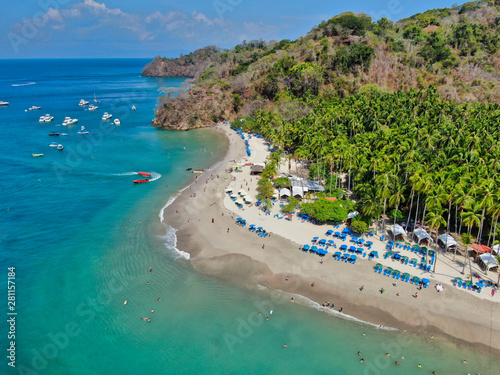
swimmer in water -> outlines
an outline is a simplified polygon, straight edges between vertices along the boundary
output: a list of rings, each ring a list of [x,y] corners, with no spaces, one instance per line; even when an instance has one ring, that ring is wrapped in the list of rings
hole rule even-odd
[[[391,355],[388,353],[386,353],[386,356],[389,357]]]
[[[127,305],[128,301],[126,299],[123,304],[123,305]]]
[[[468,364],[467,360],[463,360],[462,363],[464,364]]]
[[[288,347],[286,343],[284,343],[283,346],[285,348],[287,348]]]
[[[423,366],[420,364],[418,364],[417,367],[420,368]]]
[[[397,362],[396,360],[395,365],[399,366],[400,365],[398,361]]]
[[[362,356],[360,355],[362,355],[361,351],[358,351],[358,355]]]
[[[361,358],[360,361],[362,363],[364,363],[365,362],[363,358]]]

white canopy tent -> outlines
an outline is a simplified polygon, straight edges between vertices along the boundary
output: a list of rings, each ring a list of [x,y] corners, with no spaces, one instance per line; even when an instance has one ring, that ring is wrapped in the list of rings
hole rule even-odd
[[[413,237],[414,235],[417,239],[417,243],[420,244],[421,241],[426,240],[430,241],[431,242],[433,241],[431,237],[427,231],[423,228],[419,227],[421,228],[416,228],[413,233]]]
[[[248,203],[254,202],[253,201],[253,200],[251,196],[246,196],[242,198],[247,202]]]
[[[288,188],[284,188],[279,191],[279,196],[282,197],[287,196],[285,197],[290,197],[291,195],[291,193],[289,189]]]
[[[406,237],[407,235],[406,231],[398,224],[391,226],[388,230],[393,236],[395,238],[398,236]]]
[[[451,247],[456,246],[458,247],[458,243],[457,242],[451,235],[448,234],[444,234],[438,237],[438,245],[439,243],[439,242],[443,245],[446,250]]]
[[[492,252],[498,254],[500,249],[500,244],[498,244],[492,247]]]
[[[358,211],[354,211],[349,213],[348,214],[348,219],[351,219],[360,214],[359,213]]]
[[[493,255],[489,253],[487,253],[479,256],[479,257],[489,271],[492,268],[499,267],[500,265],[497,258]]]
[[[292,186],[292,194],[294,197],[299,196],[302,198],[303,198],[304,194],[304,190],[299,186]]]

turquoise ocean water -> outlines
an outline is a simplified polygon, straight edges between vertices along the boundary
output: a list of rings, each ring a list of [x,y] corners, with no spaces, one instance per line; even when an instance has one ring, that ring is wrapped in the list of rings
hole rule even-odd
[[[147,60],[134,59],[104,60],[34,60],[0,61],[0,100],[9,101],[11,105],[0,109],[0,167],[5,177],[0,182],[0,278],[5,287],[0,290],[1,321],[0,342],[5,353],[9,347],[7,315],[7,267],[16,267],[16,368],[10,368],[5,354],[0,361],[0,374],[290,374],[429,374],[500,373],[499,361],[437,340],[430,342],[396,332],[388,332],[289,302],[289,296],[280,296],[265,290],[249,291],[197,274],[175,248],[175,234],[158,221],[161,209],[175,193],[193,179],[186,167],[207,168],[218,160],[224,141],[209,131],[174,132],[158,130],[150,126],[161,88],[181,86],[182,78],[143,78],[140,73]],[[139,170],[153,173],[155,180],[147,184],[133,185]],[[99,101],[96,112],[87,111],[77,105],[82,98],[93,102],[94,92]],[[120,127],[102,122],[101,117],[105,110],[121,120]],[[80,120],[69,128],[60,125],[66,115]],[[38,117],[47,113],[55,117],[51,124],[39,124]],[[64,145],[63,152],[48,146],[55,141]],[[68,136],[48,137],[50,131],[66,132]],[[32,105],[42,106],[40,111],[24,111]],[[90,135],[76,134],[82,124]],[[263,320],[269,309],[275,310],[269,321]],[[32,158],[31,153],[44,153],[44,158]],[[363,352],[364,364],[359,363],[358,350]],[[393,362],[403,356],[400,367]],[[466,368],[461,362],[465,357],[469,363]],[[141,317],[152,317],[149,323]]]

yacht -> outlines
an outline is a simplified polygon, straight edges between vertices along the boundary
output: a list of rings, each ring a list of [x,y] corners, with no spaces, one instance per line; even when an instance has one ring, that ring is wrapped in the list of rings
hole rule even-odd
[[[99,103],[99,99],[98,101],[94,92],[94,101],[95,103]]]
[[[89,102],[84,100],[85,99],[81,99],[79,103],[80,106],[85,106],[89,104]]]
[[[66,126],[74,124],[78,122],[78,119],[73,119],[69,117],[65,117],[65,119],[62,124],[64,126]]]
[[[38,110],[42,108],[39,106],[32,106],[27,110],[33,111],[34,110]]]
[[[107,112],[105,112],[102,117],[102,120],[108,120],[113,116]]]
[[[114,124],[118,126],[119,125],[121,124],[119,119],[116,118],[114,121]]]
[[[68,136],[68,134],[66,133],[60,133],[61,136]]]
[[[92,104],[88,107],[89,112],[90,111],[94,111],[98,109],[98,106],[96,106]]]
[[[54,117],[49,114],[47,114],[45,115],[40,117],[39,120],[40,123],[47,123],[52,121]]]
[[[8,106],[9,104],[9,102],[1,101],[0,102],[0,107],[3,106]]]

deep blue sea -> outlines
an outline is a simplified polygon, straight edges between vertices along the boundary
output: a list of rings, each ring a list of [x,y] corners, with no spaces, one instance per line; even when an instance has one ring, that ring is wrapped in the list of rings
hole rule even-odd
[[[265,290],[249,291],[197,274],[175,248],[175,233],[160,223],[159,213],[172,196],[194,178],[185,168],[208,168],[220,158],[224,143],[220,136],[208,131],[175,132],[156,129],[150,125],[161,91],[182,85],[183,78],[146,78],[139,75],[148,60],[138,59],[0,60],[0,100],[11,102],[9,106],[0,108],[0,168],[4,175],[0,183],[0,281],[1,347],[0,374],[94,375],[101,374],[431,374],[500,373],[498,361],[437,340],[428,342],[409,335],[378,330],[374,327],[350,321],[290,302],[287,296],[277,297]],[[9,311],[7,291],[8,267],[15,268],[15,309]],[[152,173],[154,181],[138,185],[132,184],[138,170]],[[105,110],[121,120],[119,126],[100,120]],[[9,366],[8,356],[10,341],[15,341],[15,368]],[[8,339],[10,313],[15,312],[15,339]],[[95,112],[78,105],[81,98],[100,107]],[[256,313],[273,308],[274,314],[268,323]],[[61,126],[66,116],[80,120],[72,126]],[[39,117],[46,114],[54,116],[52,123],[39,123]],[[357,351],[361,349],[366,362],[360,365]],[[52,142],[63,144],[64,151],[48,145]],[[68,136],[50,137],[48,132],[61,132]],[[82,125],[89,131],[88,135],[77,134]],[[403,356],[401,367],[394,366],[394,360]],[[42,107],[36,111],[25,111],[33,105]],[[43,157],[33,158],[33,154],[44,153]],[[389,351],[393,354],[389,360],[384,354]],[[468,359],[467,369],[460,361]],[[150,316],[151,323],[140,318]]]

